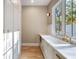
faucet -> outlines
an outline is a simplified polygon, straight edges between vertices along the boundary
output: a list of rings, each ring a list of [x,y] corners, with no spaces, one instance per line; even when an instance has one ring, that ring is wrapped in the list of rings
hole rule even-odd
[[[71,37],[67,35],[66,36],[65,34],[66,38],[71,45]]]
[[[71,37],[69,37],[69,36],[65,34],[63,39],[67,42],[71,43]]]

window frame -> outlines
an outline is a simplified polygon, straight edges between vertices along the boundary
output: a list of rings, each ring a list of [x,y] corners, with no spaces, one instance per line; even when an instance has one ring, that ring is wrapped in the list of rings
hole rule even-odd
[[[63,23],[65,23],[60,26],[62,27],[63,25],[63,28],[61,29],[64,29],[59,32],[57,32],[57,28],[56,25],[57,27],[56,22],[56,11],[55,14],[55,32],[58,37],[65,36],[66,34],[66,20],[65,22],[66,18],[66,0],[62,0],[64,1],[61,0],[61,4],[60,2],[58,5],[62,4],[61,5],[62,10],[61,8],[62,15],[60,16],[62,16],[62,20],[59,20]],[[74,34],[73,31],[73,24],[72,22],[72,28],[71,29],[72,33],[71,31],[72,36],[69,36],[70,38],[75,39],[77,39],[75,38],[77,37],[73,38],[74,37],[73,34]],[[71,6],[72,14],[72,19],[73,17],[73,0],[71,0],[72,2],[72,8]],[[62,32],[62,35],[59,33]],[[55,9],[58,7],[57,5],[56,8]],[[59,2],[59,1],[58,0],[58,2]],[[63,7],[63,5],[64,5],[64,6]],[[63,12],[63,10],[64,10],[64,11]],[[64,13],[64,14],[63,15],[63,13]],[[75,16],[76,16],[76,15],[75,14]]]
[[[62,21],[60,20],[62,16],[62,1],[59,1],[59,4],[56,6],[56,8],[55,8],[55,32],[56,32],[56,35],[60,35],[60,32],[62,32]],[[60,10],[61,10],[60,14],[61,13],[61,15],[60,16],[56,16],[56,9],[60,7],[61,9]],[[56,17],[59,17],[59,22],[61,22],[61,25],[60,24],[58,26],[61,27],[61,29],[60,28],[59,29],[57,29],[57,20]],[[59,30],[59,31],[58,31]]]
[[[71,25],[71,36],[68,36],[73,39],[76,39],[76,35],[75,38],[72,37],[74,37],[73,34],[74,36],[73,29],[73,23]],[[66,32],[66,1],[68,0],[65,0],[65,34]],[[71,8],[72,14],[71,15],[73,20],[73,1],[74,0],[71,0]],[[73,21],[72,19],[71,22],[73,22]],[[67,35],[66,33],[65,35]],[[75,16],[76,16],[76,15],[75,14]]]

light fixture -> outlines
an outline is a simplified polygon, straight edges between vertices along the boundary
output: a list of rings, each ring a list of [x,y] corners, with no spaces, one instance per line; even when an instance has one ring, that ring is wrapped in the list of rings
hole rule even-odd
[[[32,3],[34,3],[34,0],[31,0]]]
[[[47,16],[50,16],[50,13],[47,13]]]

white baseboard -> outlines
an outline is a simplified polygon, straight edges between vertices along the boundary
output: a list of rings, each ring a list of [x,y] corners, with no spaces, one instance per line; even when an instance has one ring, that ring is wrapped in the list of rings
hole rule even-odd
[[[40,43],[22,43],[22,46],[40,46]]]

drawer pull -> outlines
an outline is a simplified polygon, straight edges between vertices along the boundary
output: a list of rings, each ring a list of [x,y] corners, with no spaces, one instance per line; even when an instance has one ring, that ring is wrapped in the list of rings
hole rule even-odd
[[[57,54],[56,53],[57,58],[60,59],[61,59],[59,55]]]

